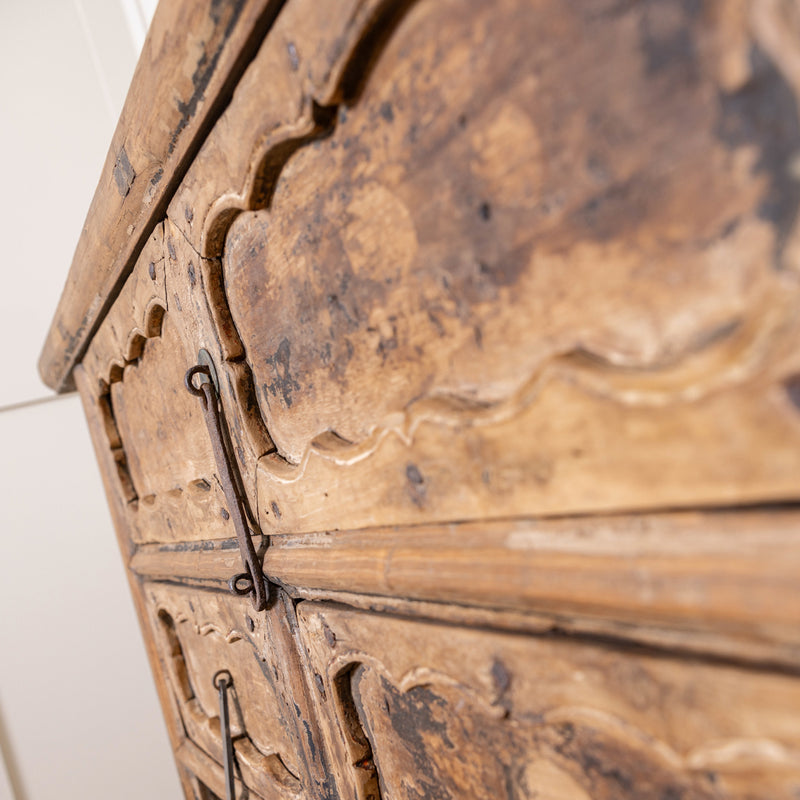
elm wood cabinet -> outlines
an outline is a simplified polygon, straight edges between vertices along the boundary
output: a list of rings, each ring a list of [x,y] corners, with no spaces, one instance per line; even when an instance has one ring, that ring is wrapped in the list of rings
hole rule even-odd
[[[800,146],[800,8],[788,0],[661,0],[657,2],[522,0],[232,0],[160,4],[39,366],[51,387],[81,392],[186,795],[200,800],[224,796],[226,755],[214,676],[227,670],[236,798],[614,798],[786,800],[800,796]],[[263,569],[269,600],[254,596]]]

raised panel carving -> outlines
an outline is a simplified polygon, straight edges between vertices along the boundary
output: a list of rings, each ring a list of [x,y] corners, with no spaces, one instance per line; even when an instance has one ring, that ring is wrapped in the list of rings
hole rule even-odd
[[[233,531],[200,403],[185,390],[184,375],[197,362],[200,349],[210,352],[217,366],[222,404],[245,488],[254,497],[257,458],[274,448],[259,416],[238,413],[251,407],[253,391],[247,367],[241,363],[241,345],[230,320],[214,263],[199,257],[168,219],[151,239],[91,345],[83,364],[93,386],[104,420],[108,444],[115,456],[120,487],[128,504],[133,541],[179,541],[228,538]]]
[[[342,762],[352,765],[341,790],[344,795],[366,798],[368,793],[356,794],[362,773],[369,767],[379,776],[381,796],[397,800],[423,797],[454,798],[516,797],[555,800],[611,800],[677,797],[694,800],[740,799],[791,800],[800,787],[800,740],[795,722],[800,688],[792,677],[685,659],[554,636],[527,637],[434,625],[308,603],[300,605],[299,617],[316,679],[324,689],[321,705],[328,711],[326,733]],[[351,707],[351,722],[340,710]]]
[[[542,514],[787,499],[800,492],[800,429],[792,389],[800,360],[793,343],[800,330],[796,219],[800,194],[790,169],[800,144],[795,75],[780,49],[781,11],[771,2],[679,4],[560,4],[553,1],[443,4],[422,1],[409,4],[365,4],[340,15],[338,50],[311,24],[313,46],[296,20],[304,3],[291,4],[261,51],[170,208],[170,215],[205,256],[221,254],[225,296],[252,375],[254,396],[275,447],[259,459],[257,492],[261,525],[278,532],[522,514]],[[288,57],[292,65],[260,104],[266,74]],[[233,143],[245,129],[249,158]]]
[[[270,656],[265,620],[250,610],[246,599],[226,597],[222,594],[149,584],[145,591],[151,608],[152,620],[170,688],[175,696],[187,738],[221,764],[223,752],[219,723],[217,692],[211,680],[218,670],[228,670],[232,677],[231,700],[231,729],[240,780],[266,797],[296,798],[301,796],[301,764],[288,731],[278,667]]]

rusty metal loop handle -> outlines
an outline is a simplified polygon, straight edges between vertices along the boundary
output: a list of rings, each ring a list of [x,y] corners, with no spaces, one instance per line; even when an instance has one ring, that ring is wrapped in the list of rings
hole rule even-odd
[[[245,573],[236,576],[229,581],[230,590],[238,595],[249,594],[255,611],[265,610],[268,602],[268,584],[265,580],[245,516],[244,500],[234,476],[232,464],[225,447],[221,415],[215,386],[211,379],[211,369],[206,365],[200,364],[188,369],[184,380],[187,390],[192,394],[202,399],[206,423],[210,437],[220,479],[236,534]],[[238,588],[242,578],[247,578],[249,584],[246,591]],[[198,375],[203,375],[206,379],[197,386],[194,379]]]
[[[228,690],[233,686],[233,679],[229,670],[220,670],[212,677],[212,682],[219,694],[219,706],[220,728],[224,758],[224,769],[226,792],[226,800],[234,800],[235,792],[234,759],[233,743],[230,728],[230,722],[228,698]]]
[[[192,394],[199,397],[205,397],[203,390],[194,384],[194,377],[199,374],[207,377],[211,381],[211,373],[210,368],[206,365],[198,364],[187,371],[184,380],[185,385],[188,391]]]
[[[243,572],[231,577],[228,581],[228,585],[231,592],[240,596],[249,595],[253,590],[253,579],[249,572]]]
[[[229,670],[225,669],[221,669],[214,674],[212,678],[212,682],[215,688],[219,689],[221,680],[224,678],[228,688],[230,688],[233,684],[233,679],[231,674]]]

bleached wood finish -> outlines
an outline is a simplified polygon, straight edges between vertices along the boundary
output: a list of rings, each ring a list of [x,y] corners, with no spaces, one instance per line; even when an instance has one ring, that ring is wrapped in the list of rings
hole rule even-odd
[[[287,0],[282,4],[235,2],[213,5],[216,23],[230,22],[226,39],[195,3],[162,7],[147,47],[168,41],[167,25],[182,21],[193,55],[179,49],[139,71],[125,114],[149,97],[156,133],[122,118],[133,173],[122,201],[99,192],[41,365],[53,385],[79,384],[187,797],[210,800],[224,795],[221,739],[211,675],[226,668],[233,674],[237,797],[386,799],[412,797],[776,799],[800,795],[800,349],[800,171],[800,10],[787,0],[664,0],[658,3],[442,0]],[[183,386],[187,369],[209,357],[215,367],[222,424],[256,550],[272,586],[266,612],[229,593],[228,581],[244,568],[202,402]],[[158,97],[183,97],[182,63],[205,63],[214,47],[220,57],[173,153],[163,156],[172,110],[158,111]],[[141,211],[144,169],[131,155],[163,165],[165,176]]]

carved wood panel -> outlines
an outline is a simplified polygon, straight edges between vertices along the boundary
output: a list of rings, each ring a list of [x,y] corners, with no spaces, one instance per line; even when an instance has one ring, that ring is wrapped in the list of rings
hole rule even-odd
[[[791,800],[800,788],[800,738],[796,723],[800,686],[793,677],[623,647],[556,636],[526,637],[379,616],[317,603],[302,603],[298,614],[325,718],[330,747],[350,769],[341,776],[343,796],[400,798],[546,798],[554,800],[615,800],[649,798]],[[364,775],[380,782],[380,794],[365,786]]]
[[[796,71],[784,56],[782,9],[771,3],[560,4],[551,1],[482,3],[365,3],[348,7],[325,29],[301,0],[283,12],[170,206],[169,216],[204,256],[220,256],[226,298],[252,374],[255,401],[276,448],[259,460],[257,493],[262,526],[277,532],[523,514],[543,514],[789,499],[800,492],[800,420],[796,406],[800,296],[796,219],[800,194],[791,167],[800,145]]]
[[[218,693],[211,681],[218,670],[228,670],[232,677],[231,706],[231,730],[238,764],[245,783],[266,796],[300,797],[300,761],[288,733],[277,665],[270,656],[265,621],[249,609],[247,600],[212,592],[150,584],[145,588],[156,639],[159,644],[169,683],[177,701],[187,738],[222,765],[223,751],[218,712]]]
[[[790,174],[793,154],[800,146],[794,75],[773,35],[781,20],[764,0],[746,14],[739,5],[706,0],[700,11],[678,4],[571,7],[514,0],[452,8],[428,2],[355,4],[323,27],[301,25],[307,10],[301,0],[282,13],[171,204],[161,261],[168,276],[166,334],[145,344],[158,368],[132,361],[143,340],[138,321],[125,336],[101,331],[88,356],[108,383],[127,362],[131,375],[152,372],[139,390],[112,387],[114,406],[152,404],[153,386],[174,387],[201,345],[210,347],[227,377],[223,398],[253,507],[265,531],[288,532],[491,517],[787,500],[800,493],[800,417],[796,408],[800,311],[795,220],[800,194]],[[209,467],[173,475],[174,447],[162,447],[131,490],[147,517],[154,504],[191,509],[178,494],[214,483]],[[127,439],[168,440],[172,414],[154,406]],[[160,510],[149,540],[191,538],[171,532]],[[141,258],[129,285],[141,286],[150,264]],[[186,396],[175,403],[175,418],[189,414]]]
[[[217,367],[223,411],[243,477],[244,488],[255,508],[255,473],[257,457],[274,448],[258,416],[244,414],[251,405],[252,390],[247,368],[240,362],[241,349],[216,284],[218,272],[208,260],[200,258],[168,220],[149,241],[119,297],[94,338],[83,363],[104,416],[108,446],[115,454],[119,482],[128,502],[133,541],[185,541],[229,538],[233,530],[200,403],[184,387],[185,372],[197,363],[201,348],[210,353]]]
[[[794,518],[788,509],[665,515],[662,510],[797,501],[800,496],[800,182],[799,66],[800,14],[784,0],[724,0],[560,3],[555,0],[288,0],[149,239],[76,372],[91,417],[137,596],[166,675],[167,709],[178,720],[176,755],[187,785],[200,800],[221,796],[221,747],[211,675],[222,667],[234,673],[237,797],[458,798],[474,797],[789,800],[800,795],[795,577]],[[203,348],[217,365],[221,403],[260,549],[273,584],[272,603],[262,615],[220,591],[239,557],[201,406],[182,383]]]

